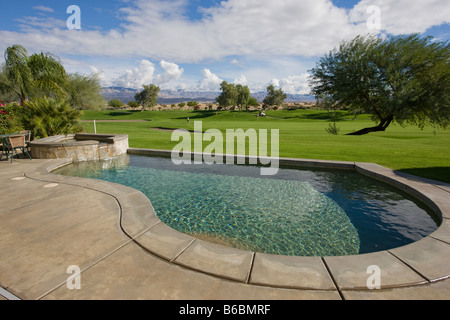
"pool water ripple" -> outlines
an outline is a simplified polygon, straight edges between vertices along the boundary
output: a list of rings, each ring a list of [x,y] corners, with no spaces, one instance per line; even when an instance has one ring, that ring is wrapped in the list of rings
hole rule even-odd
[[[318,172],[282,169],[280,176],[273,178],[262,178],[252,172],[256,168],[243,166],[222,166],[213,168],[205,165],[192,168],[174,166],[169,159],[132,156],[127,166],[90,164],[75,164],[59,170],[60,174],[74,175],[120,183],[139,190],[148,197],[161,221],[178,231],[207,240],[250,251],[293,256],[341,256],[383,250],[390,246],[399,246],[420,239],[436,229],[437,225],[427,213],[413,202],[383,185],[358,181],[359,175],[346,172]],[[407,219],[401,217],[400,212],[406,209],[412,212]],[[388,243],[383,243],[389,232]],[[367,189],[362,189],[362,184],[366,185]]]

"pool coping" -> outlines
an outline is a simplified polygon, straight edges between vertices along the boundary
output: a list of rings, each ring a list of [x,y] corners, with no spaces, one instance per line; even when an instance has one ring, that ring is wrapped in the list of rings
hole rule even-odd
[[[390,250],[352,256],[330,257],[300,257],[280,256],[241,250],[207,242],[176,231],[159,220],[149,199],[139,191],[119,184],[83,178],[62,176],[52,173],[56,169],[71,163],[73,159],[61,159],[42,164],[26,172],[25,176],[38,180],[81,187],[106,194],[114,198],[120,206],[120,228],[134,243],[149,253],[163,259],[169,263],[217,277],[237,282],[269,287],[308,290],[329,290],[341,292],[351,290],[370,290],[371,273],[376,271],[373,266],[377,267],[381,277],[380,288],[387,289],[426,285],[442,280],[450,278],[450,185],[405,174],[371,163],[284,158],[280,158],[280,165],[351,170],[384,182],[400,189],[427,205],[438,215],[442,222],[441,226],[429,236],[412,244]],[[128,148],[128,154],[135,154],[170,157],[172,151],[162,150]]]

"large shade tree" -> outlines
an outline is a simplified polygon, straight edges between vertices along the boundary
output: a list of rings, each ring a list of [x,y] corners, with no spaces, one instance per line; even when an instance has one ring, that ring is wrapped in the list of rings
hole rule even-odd
[[[136,92],[135,98],[136,102],[140,103],[145,109],[145,107],[149,107],[151,108],[156,106],[157,105],[158,97],[160,91],[159,87],[153,84],[148,84],[150,85],[143,85],[143,90],[137,93]]]
[[[266,88],[267,92],[267,94],[264,100],[263,99],[264,108],[270,107],[273,106],[278,106],[282,105],[287,97],[287,96],[283,91],[281,88],[277,89],[275,87],[272,83],[271,85],[270,85]]]
[[[221,84],[222,93],[216,98],[216,102],[218,103],[220,107],[225,108],[229,106],[233,107],[238,106],[239,110],[243,110],[243,109],[247,110],[250,103],[254,104],[254,101],[252,99],[250,90],[248,86],[244,86],[241,84],[236,84],[228,83],[227,81],[223,81]]]
[[[237,93],[238,91],[237,106],[238,104],[240,110],[246,109],[244,110],[247,110],[248,109],[249,101],[251,97],[251,95],[250,90],[248,86],[244,86],[240,84],[237,84],[236,87]]]
[[[218,103],[220,107],[225,108],[229,106],[235,107],[238,103],[239,93],[235,85],[226,81],[223,81],[220,86],[222,91],[222,93],[216,98],[216,102]]]
[[[69,74],[69,85],[67,89],[67,93],[68,95],[67,100],[72,107],[79,110],[98,110],[102,109],[106,106],[106,102],[101,95],[102,89],[99,78],[96,74],[87,75],[83,75],[76,73],[72,74]]]
[[[315,68],[311,70],[310,84],[313,92],[316,96],[327,96],[334,105],[347,107],[356,114],[371,114],[377,126],[362,129],[350,135],[362,135],[372,132],[385,131],[391,123],[396,122],[402,125],[409,124],[416,125],[422,128],[427,125],[444,128],[448,126],[450,118],[450,52],[448,42],[437,41],[430,37],[422,37],[418,35],[402,35],[383,39],[373,36],[359,36],[349,42],[343,42],[339,47],[320,59]]]

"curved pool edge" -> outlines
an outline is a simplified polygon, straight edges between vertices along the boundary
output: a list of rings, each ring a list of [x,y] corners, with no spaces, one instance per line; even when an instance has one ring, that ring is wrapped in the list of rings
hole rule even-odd
[[[383,181],[400,188],[430,206],[441,218],[442,224],[433,234],[415,243],[395,249],[362,255],[335,257],[299,257],[279,256],[245,251],[206,242],[178,232],[161,222],[155,213],[149,199],[139,191],[122,185],[102,181],[56,175],[52,171],[73,162],[67,160],[52,160],[26,172],[28,178],[77,186],[110,195],[115,198],[121,207],[120,226],[125,234],[144,250],[165,260],[170,263],[203,273],[238,282],[271,287],[310,290],[328,290],[349,291],[368,290],[369,267],[377,266],[381,273],[381,289],[389,289],[423,285],[427,285],[450,277],[450,200],[449,184],[435,185],[418,177],[402,175],[394,171],[375,164],[350,162],[295,159],[280,159],[280,161],[300,166],[330,167],[353,170]],[[171,151],[142,149],[129,149],[129,153],[135,153],[157,156],[170,156]]]

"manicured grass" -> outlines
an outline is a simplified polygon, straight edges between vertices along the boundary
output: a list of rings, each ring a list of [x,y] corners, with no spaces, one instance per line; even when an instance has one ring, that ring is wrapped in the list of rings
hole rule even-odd
[[[161,149],[171,150],[178,142],[171,142],[171,132],[151,129],[155,128],[169,128],[194,130],[194,121],[202,121],[203,131],[213,128],[218,129],[225,133],[227,129],[280,129],[280,157],[367,162],[374,162],[389,168],[444,182],[450,182],[450,130],[421,129],[414,127],[402,127],[398,125],[391,125],[386,132],[373,133],[365,136],[348,136],[344,134],[369,126],[374,125],[369,116],[361,116],[355,119],[353,115],[342,112],[335,114],[333,120],[340,129],[339,135],[333,135],[326,132],[332,114],[325,111],[313,110],[304,110],[286,111],[267,111],[267,118],[256,118],[255,113],[241,112],[214,112],[200,111],[196,112],[182,111],[156,111],[134,112],[121,111],[83,112],[82,120],[151,120],[151,121],[127,123],[122,122],[112,123],[97,123],[97,133],[129,134],[130,147]],[[94,132],[93,123],[83,123],[86,132]],[[205,147],[211,142],[203,142]]]

